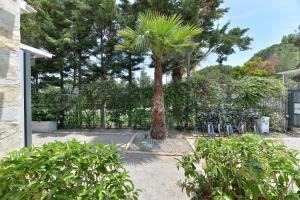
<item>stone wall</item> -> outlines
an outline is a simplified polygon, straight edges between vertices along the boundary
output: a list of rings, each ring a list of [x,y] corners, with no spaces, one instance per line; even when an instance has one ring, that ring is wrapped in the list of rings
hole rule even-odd
[[[21,94],[19,61],[20,41],[20,9],[18,0],[0,0],[0,157],[11,151],[23,146],[23,137],[21,131],[21,115],[22,109]]]

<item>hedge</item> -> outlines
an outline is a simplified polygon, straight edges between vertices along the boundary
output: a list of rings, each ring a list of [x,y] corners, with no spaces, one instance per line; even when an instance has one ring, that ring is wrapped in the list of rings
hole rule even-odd
[[[13,152],[0,161],[0,196],[2,200],[20,199],[24,200],[28,199],[84,199],[115,200],[119,199],[134,200],[138,198],[138,194],[124,167],[116,147],[102,144],[82,144],[75,140],[66,143],[56,142],[46,144],[41,147],[36,147],[24,148],[18,151]]]
[[[300,176],[299,159],[297,159],[297,152],[288,149],[278,141],[264,138],[256,135],[247,134],[243,136],[236,136],[228,138],[219,138],[213,139],[201,138],[196,141],[196,151],[192,154],[183,156],[178,162],[178,167],[184,169],[186,179],[180,182],[181,186],[193,200],[208,199],[224,199],[229,200],[233,199],[278,200],[288,199],[295,200],[300,199]]]

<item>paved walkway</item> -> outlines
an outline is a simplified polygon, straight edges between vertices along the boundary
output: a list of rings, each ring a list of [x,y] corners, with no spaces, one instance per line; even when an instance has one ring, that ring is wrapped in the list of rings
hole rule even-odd
[[[174,156],[163,156],[132,153],[127,153],[123,156],[126,163],[126,167],[137,189],[141,189],[139,200],[188,200],[188,198],[184,192],[176,185],[179,180],[184,178],[183,171],[178,171],[176,167],[176,161]],[[33,144],[37,146],[41,145],[45,143],[57,140],[62,141],[70,140],[74,138],[82,142],[100,142],[109,144],[114,143],[121,149],[123,149],[130,139],[133,134],[132,130],[111,130],[101,129],[103,130],[83,131],[77,132],[68,131],[57,133],[33,133]],[[294,149],[300,151],[300,137],[282,137],[281,139],[288,148]]]
[[[281,138],[284,142],[284,143],[288,148],[300,151],[300,137],[284,137],[286,138]]]
[[[183,171],[178,171],[176,167],[176,162],[175,157],[171,156],[159,156],[139,154],[130,153],[125,155],[126,166],[132,179],[134,183],[137,188],[143,190],[140,193],[139,200],[187,200],[189,199],[185,193],[181,192],[181,188],[176,184],[179,180],[184,178]]]
[[[54,140],[65,141],[76,139],[82,142],[91,143],[102,143],[109,144],[113,143],[117,145],[117,146],[121,148],[127,144],[127,143],[130,139],[132,135],[132,131],[127,129],[119,130],[101,129],[96,129],[98,130],[93,130],[71,131],[60,131],[53,133],[33,133],[33,145],[38,146],[39,146],[46,143],[56,141]]]

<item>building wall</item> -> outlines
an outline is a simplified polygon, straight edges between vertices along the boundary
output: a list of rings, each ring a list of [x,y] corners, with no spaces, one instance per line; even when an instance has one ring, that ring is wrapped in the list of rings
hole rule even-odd
[[[22,130],[21,123],[22,109],[20,77],[20,62],[19,58],[20,46],[20,9],[18,0],[0,0],[0,157],[4,156],[6,153],[23,146],[23,136],[21,130]]]

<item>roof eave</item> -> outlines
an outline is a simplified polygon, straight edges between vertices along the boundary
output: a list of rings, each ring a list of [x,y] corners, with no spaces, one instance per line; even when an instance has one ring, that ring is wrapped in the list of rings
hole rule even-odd
[[[290,70],[277,73],[278,74],[283,75],[295,73],[299,73],[300,71],[300,69],[293,69],[295,70]]]
[[[23,44],[22,43],[20,47],[22,50],[26,50],[30,52],[31,52],[34,58],[52,58],[54,55],[44,50],[39,49]]]
[[[21,13],[24,14],[36,13],[37,11],[31,6],[27,4],[24,0],[20,0],[19,4],[20,6]]]

